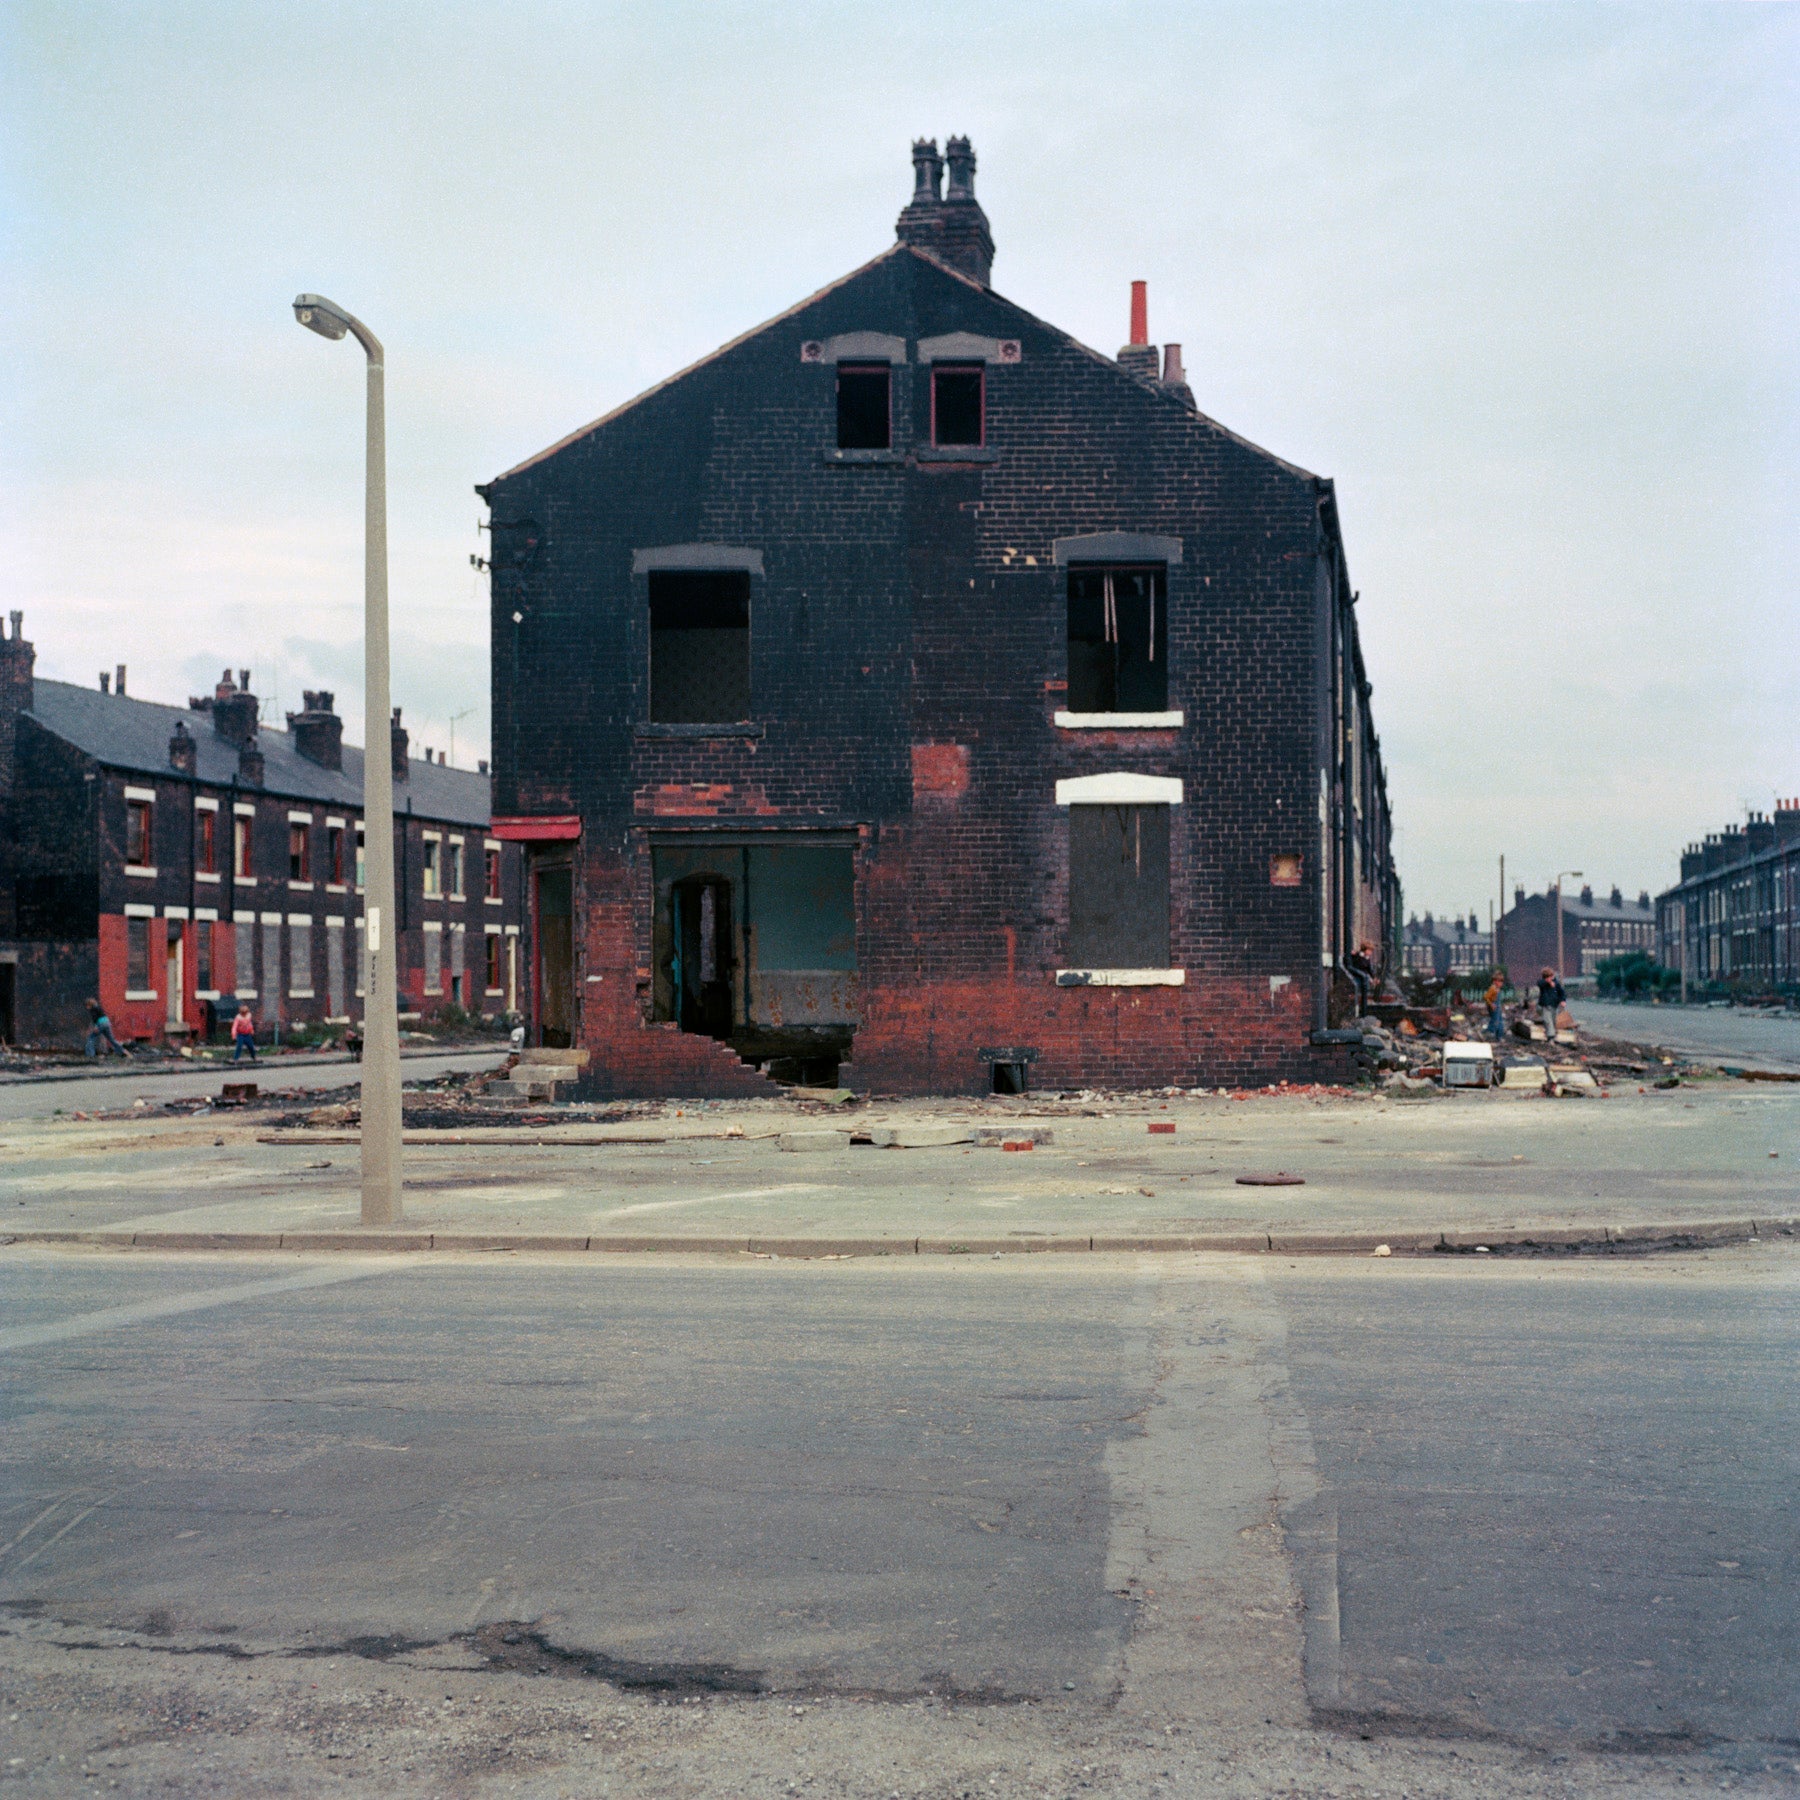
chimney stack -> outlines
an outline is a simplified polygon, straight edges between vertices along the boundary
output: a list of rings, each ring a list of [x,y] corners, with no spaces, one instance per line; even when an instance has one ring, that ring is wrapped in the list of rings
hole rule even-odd
[[[915,181],[913,197],[896,222],[898,240],[918,249],[983,286],[989,286],[994,247],[988,220],[974,195],[976,157],[968,137],[951,137],[946,142],[944,159],[939,157],[935,139],[915,140],[912,153]],[[949,173],[948,190],[939,190],[947,160]]]
[[[116,666],[116,692],[119,697],[126,697],[126,664],[121,663]]]
[[[104,696],[111,693],[111,675],[105,671],[100,671],[98,675],[99,690]]]
[[[1190,410],[1197,412],[1197,403],[1185,376],[1182,360],[1181,345],[1177,343],[1169,343],[1164,345],[1161,386]]]
[[[334,712],[334,694],[329,691],[304,690],[305,710],[287,715],[288,727],[293,736],[296,753],[323,768],[338,771],[342,769],[342,721]]]
[[[1147,307],[1147,281],[1135,280],[1131,283],[1130,321],[1130,340],[1119,352],[1117,362],[1128,372],[1144,380],[1154,381],[1158,378],[1159,359],[1156,347],[1149,342]]]
[[[168,744],[168,757],[171,768],[181,773],[191,776],[197,771],[197,743],[183,719],[178,718]]]
[[[407,781],[409,777],[409,762],[408,757],[409,735],[401,724],[402,709],[394,706],[391,724],[391,762],[392,776],[395,781]]]
[[[217,685],[209,708],[215,733],[220,738],[241,748],[255,739],[258,726],[258,701],[249,689],[250,672],[244,669],[242,687],[233,684],[231,671],[227,667]]]
[[[240,743],[238,761],[240,782],[246,786],[261,787],[264,780],[264,758],[254,734]]]
[[[22,635],[22,611],[12,611],[10,638],[0,634],[0,794],[12,789],[17,721],[21,714],[32,710],[35,700],[34,677],[35,649]]]

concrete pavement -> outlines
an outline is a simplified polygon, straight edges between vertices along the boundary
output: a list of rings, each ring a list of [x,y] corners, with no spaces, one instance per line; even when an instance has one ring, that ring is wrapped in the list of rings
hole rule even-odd
[[[863,1108],[848,1116],[865,1128],[887,1119],[960,1119],[962,1130],[1051,1135],[1026,1153],[955,1143],[917,1151],[856,1147],[790,1154],[777,1135],[795,1125],[842,1125],[844,1117],[802,1118],[783,1100],[664,1108],[628,1122],[581,1130],[582,1142],[416,1144],[406,1151],[406,1233],[371,1242],[357,1224],[357,1148],[226,1121],[149,1119],[124,1125],[20,1124],[0,1135],[0,1229],[16,1235],[98,1233],[111,1243],[350,1245],[729,1249],[798,1254],[1170,1247],[1411,1248],[1443,1239],[1466,1244],[1773,1230],[1800,1217],[1800,1086],[1712,1080],[1664,1091],[1625,1082],[1603,1101],[1444,1094],[1428,1100],[1262,1096],[1007,1107]],[[1301,1186],[1245,1186],[1238,1178],[1277,1172],[1300,1176]]]
[[[1636,1264],[1424,1264],[1175,1257],[808,1265],[639,1259],[116,1257],[16,1247],[0,1254],[0,1303],[22,1339],[0,1353],[13,1424],[0,1451],[0,1698],[18,1791],[451,1795],[1074,1795],[1671,1795],[1699,1785],[1778,1795],[1800,1777],[1793,1545],[1800,1253],[1763,1248]]]

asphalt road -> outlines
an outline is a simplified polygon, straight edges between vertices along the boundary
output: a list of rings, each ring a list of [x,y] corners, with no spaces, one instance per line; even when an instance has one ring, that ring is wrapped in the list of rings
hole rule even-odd
[[[1788,1071],[1800,1071],[1800,1015],[1723,1007],[1672,1007],[1580,1000],[1570,1003],[1574,1016],[1583,1027],[1628,1041],[1654,1045],[1717,1061]]]
[[[20,1634],[0,1659],[94,1656],[109,1643],[263,1656],[302,1673],[333,1653],[389,1685],[409,1669],[571,1668],[675,1694],[869,1699],[902,1710],[931,1694],[1012,1706],[1011,1743],[986,1792],[1045,1793],[1021,1774],[1060,1706],[1082,1732],[1301,1729],[1345,1743],[1460,1744],[1465,1774],[1497,1746],[1592,1759],[1582,1792],[1637,1780],[1655,1754],[1780,1791],[1800,1773],[1800,1555],[1792,1512],[1800,1466],[1800,1257],[1778,1248],[1646,1261],[1275,1262],[1248,1258],[1005,1259],[936,1264],[604,1261],[116,1257],[11,1249],[0,1255],[0,1604]],[[68,1719],[27,1711],[46,1790],[101,1702]],[[1112,1792],[1154,1792],[1177,1751],[1159,1748],[1136,1786],[1122,1763]],[[868,1769],[833,1792],[889,1791]],[[235,1754],[253,1753],[255,1725],[240,1720]]]
[[[0,1081],[0,1122],[120,1108],[142,1098],[156,1105],[191,1095],[196,1101],[218,1094],[225,1081],[255,1081],[266,1090],[277,1088],[314,1092],[360,1087],[360,1065],[345,1061],[294,1066],[272,1059],[256,1067],[219,1064],[171,1069],[164,1063],[148,1064],[141,1075],[112,1072],[92,1078],[46,1079],[33,1077]],[[504,1061],[504,1048],[403,1058],[403,1080],[420,1082],[457,1070],[471,1071]]]

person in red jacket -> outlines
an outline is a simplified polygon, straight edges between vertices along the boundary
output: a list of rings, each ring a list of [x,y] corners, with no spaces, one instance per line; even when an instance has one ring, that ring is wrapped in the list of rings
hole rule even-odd
[[[252,1063],[257,1062],[256,1024],[247,1002],[241,1002],[231,1028],[233,1047],[232,1062],[237,1063],[247,1054]]]

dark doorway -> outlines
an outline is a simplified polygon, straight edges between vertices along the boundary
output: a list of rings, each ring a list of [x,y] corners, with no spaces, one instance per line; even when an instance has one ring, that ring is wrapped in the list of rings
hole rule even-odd
[[[540,869],[535,874],[539,1043],[546,1048],[568,1048],[573,1043],[574,1018],[572,873],[567,865]]]
[[[730,882],[718,875],[700,874],[676,882],[671,891],[671,977],[677,1019],[682,1029],[725,1039],[734,1026],[732,891]]]
[[[15,1042],[16,976],[16,963],[0,963],[0,1041],[10,1045]]]

